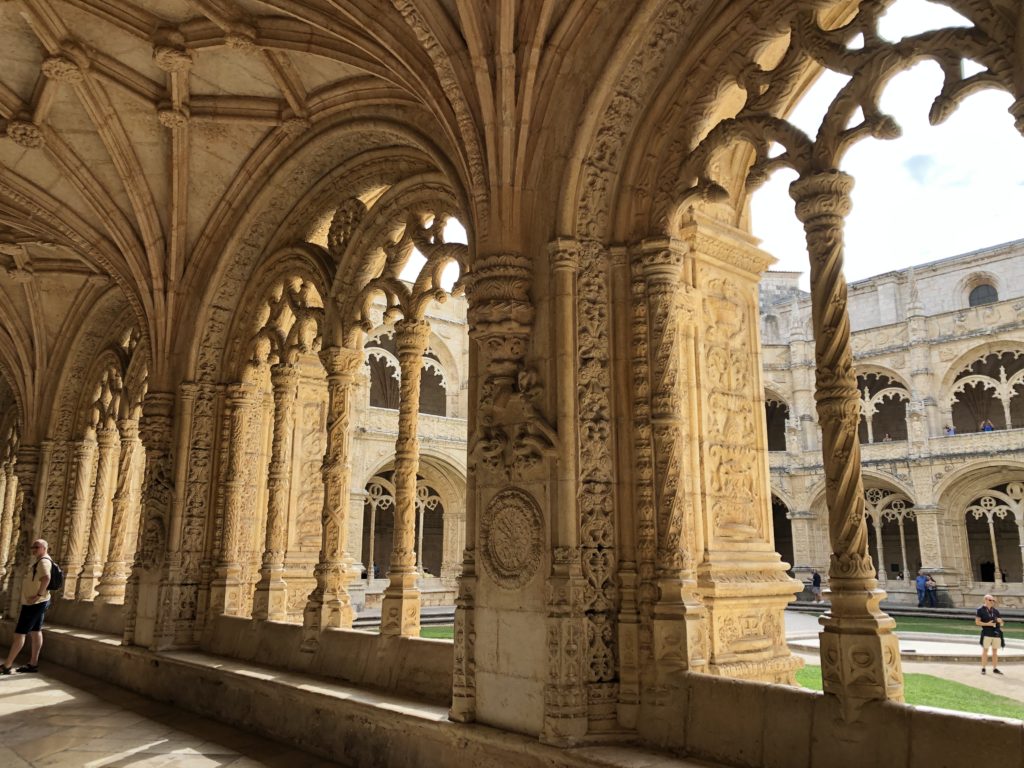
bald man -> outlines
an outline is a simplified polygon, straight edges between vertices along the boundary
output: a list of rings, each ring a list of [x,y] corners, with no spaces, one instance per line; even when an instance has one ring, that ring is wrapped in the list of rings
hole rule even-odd
[[[50,594],[47,590],[50,581],[52,561],[48,554],[48,543],[40,538],[31,543],[31,561],[22,584],[21,609],[8,657],[0,667],[0,675],[10,675],[15,659],[24,646],[26,635],[30,638],[30,662],[18,668],[17,672],[38,672],[38,660],[43,643],[42,630],[45,613],[49,605]]]

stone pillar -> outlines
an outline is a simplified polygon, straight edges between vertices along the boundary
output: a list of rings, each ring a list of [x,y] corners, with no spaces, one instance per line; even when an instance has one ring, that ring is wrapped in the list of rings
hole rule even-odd
[[[737,678],[793,685],[801,660],[791,653],[785,639],[784,609],[804,587],[790,576],[774,544],[757,291],[761,275],[775,259],[759,249],[750,235],[692,211],[679,235],[686,244],[684,270],[694,286],[695,304],[690,328],[685,329],[687,359],[692,360],[697,382],[680,401],[687,410],[696,406],[699,421],[683,439],[696,446],[699,457],[699,512],[693,525],[705,532],[703,546],[697,546],[697,584],[706,613],[709,640],[708,673]]]
[[[859,402],[853,365],[846,283],[843,274],[843,219],[850,212],[853,178],[836,170],[805,175],[789,186],[798,218],[804,224],[811,268],[812,318],[815,339],[816,381],[815,397],[821,430],[831,550],[830,575],[831,609],[822,617],[821,654],[824,691],[840,698],[846,720],[853,720],[860,705],[867,700],[903,700],[903,680],[894,621],[879,608],[885,593],[879,588],[867,546],[858,430]]]
[[[247,502],[251,499],[250,464],[254,459],[253,443],[259,437],[252,433],[252,422],[259,414],[261,394],[254,384],[242,383],[228,388],[228,401],[230,409],[230,423],[227,468],[225,480],[221,548],[210,595],[210,615],[239,615],[242,607],[242,551],[243,529],[252,510],[247,508]]]
[[[673,239],[644,241],[640,257],[642,272],[645,279],[649,338],[650,394],[650,413],[653,435],[653,476],[658,548],[656,570],[658,597],[653,611],[654,702],[677,671],[706,671],[708,653],[704,609],[698,593],[696,579],[696,554],[703,549],[696,514],[697,499],[694,486],[699,470],[695,450],[698,437],[698,414],[694,394],[696,388],[694,334],[696,299],[691,285],[683,279],[685,244]]]
[[[883,539],[883,522],[881,514],[871,518],[876,537],[876,549],[878,561],[876,571],[879,582],[884,585],[887,581],[884,552]]]
[[[139,527],[141,487],[141,472],[143,464],[143,450],[139,434],[139,425],[136,419],[127,418],[119,420],[118,425],[121,441],[115,493],[113,498],[108,553],[97,589],[96,601],[100,603],[123,604],[133,553],[130,549],[134,546]]]
[[[5,588],[6,579],[9,572],[9,559],[11,555],[11,539],[14,526],[15,504],[17,493],[17,484],[14,474],[13,462],[8,462],[0,466],[0,594]]]
[[[356,377],[363,360],[362,350],[330,346],[320,353],[328,384],[328,405],[326,447],[322,471],[324,490],[324,503],[322,517],[322,541],[318,564],[315,569],[316,585],[309,596],[303,615],[303,650],[315,651],[319,644],[319,632],[329,627],[351,627],[353,612],[347,588],[352,572],[346,554],[351,476],[351,412],[354,399],[357,395]]]
[[[151,390],[146,394],[139,426],[140,437],[145,453],[145,462],[141,508],[141,523],[132,570],[126,585],[124,605],[125,627],[124,644],[150,647],[155,641],[160,598],[159,592],[161,571],[166,559],[168,529],[174,492],[173,448],[175,393]]]
[[[465,502],[461,499],[457,500],[447,499],[443,516],[442,549],[442,560],[440,576],[445,586],[455,586],[460,571],[461,555],[465,547],[466,539],[466,527]]]
[[[268,498],[265,546],[259,580],[255,590],[252,615],[254,619],[282,621],[287,618],[287,590],[284,578],[284,560],[287,547],[288,519],[291,491],[293,440],[295,429],[295,410],[300,372],[295,364],[279,363],[273,366],[271,373],[274,406],[273,423],[273,438],[268,476]]]
[[[13,562],[9,584],[9,615],[17,616],[20,611],[21,599],[21,580],[30,559],[29,545],[34,535],[34,530],[36,503],[36,486],[39,473],[40,453],[39,446],[23,445],[19,447],[14,471],[17,479],[17,498],[15,504],[12,543],[13,552],[9,558]]]
[[[69,521],[67,539],[63,555],[63,566],[65,577],[64,595],[74,597],[77,593],[78,580],[85,560],[89,514],[92,504],[97,467],[97,444],[93,435],[87,435],[84,439],[74,445],[73,455],[75,470],[75,483],[69,511]]]
[[[116,427],[100,427],[97,431],[98,451],[95,487],[92,497],[91,524],[89,529],[88,552],[76,587],[76,598],[80,600],[92,600],[95,596],[98,583],[104,567],[104,560],[108,552],[112,507],[111,503],[117,476],[117,465],[120,448],[119,436]]]
[[[382,604],[381,635],[419,636],[420,628],[420,596],[418,591],[415,545],[416,486],[419,463],[419,444],[417,435],[419,410],[419,394],[423,355],[428,344],[430,324],[423,320],[404,319],[397,322],[395,339],[401,371],[398,436],[396,442],[394,480],[395,489],[394,542],[389,575],[390,583],[384,593]]]

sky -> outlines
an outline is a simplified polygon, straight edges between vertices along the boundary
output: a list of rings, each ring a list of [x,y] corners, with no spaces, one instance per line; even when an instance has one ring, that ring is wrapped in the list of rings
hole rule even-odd
[[[941,126],[930,126],[927,117],[932,100],[942,87],[939,66],[927,61],[893,79],[884,91],[880,107],[903,128],[903,137],[890,141],[865,138],[848,151],[841,168],[854,177],[853,210],[846,222],[845,274],[849,282],[1024,237],[1024,137],[1015,129],[1008,109],[1013,100],[1006,92],[992,90],[974,94]],[[780,260],[772,269],[803,271],[801,286],[808,289],[806,243],[787,188],[796,175],[790,171],[779,171],[753,196],[751,207],[753,234],[762,240],[761,247]],[[965,19],[949,9],[921,0],[898,0],[883,18],[879,32],[890,40],[945,26],[968,26]],[[828,105],[848,78],[827,71],[811,88],[789,119],[796,125],[813,136]]]

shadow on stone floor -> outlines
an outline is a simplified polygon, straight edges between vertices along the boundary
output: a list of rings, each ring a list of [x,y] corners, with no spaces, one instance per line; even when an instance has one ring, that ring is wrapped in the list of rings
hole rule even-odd
[[[15,675],[0,678],[0,766],[7,768],[161,768],[168,765],[194,768],[245,767],[288,768],[328,768],[339,765],[281,744],[151,700],[62,667],[47,665],[44,673],[36,675]]]

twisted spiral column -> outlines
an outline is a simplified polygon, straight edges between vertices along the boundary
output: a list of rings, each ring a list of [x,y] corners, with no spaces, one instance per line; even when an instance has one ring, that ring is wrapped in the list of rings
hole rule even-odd
[[[426,320],[404,319],[396,323],[396,343],[401,373],[398,436],[396,442],[394,481],[395,488],[394,539],[389,578],[390,582],[382,601],[381,634],[388,635],[418,636],[420,629],[420,595],[417,586],[417,578],[415,541],[417,476],[419,465],[418,421],[420,385],[423,358],[429,338],[430,326]]]
[[[16,482],[14,476],[13,463],[9,462],[0,466],[0,591],[2,591],[9,570],[8,563],[13,524],[15,513],[15,501],[17,493]]]
[[[291,492],[291,464],[296,402],[300,372],[297,365],[290,363],[278,363],[271,370],[274,404],[274,419],[272,451],[268,475],[268,504],[265,546],[259,580],[255,589],[252,615],[254,619],[283,620],[287,618],[287,588],[283,577],[285,551],[287,544],[287,526],[289,503]]]
[[[838,170],[807,173],[792,184],[789,191],[796,204],[796,215],[804,225],[811,267],[812,318],[815,346],[816,380],[815,397],[822,441],[831,548],[830,575],[831,610],[822,617],[821,653],[824,691],[840,698],[845,717],[852,720],[863,701],[884,699],[903,700],[903,684],[898,642],[892,631],[896,623],[878,607],[885,594],[878,586],[868,547],[858,431],[859,399],[853,366],[846,282],[843,273],[843,229],[845,216],[851,211],[852,177]]]

